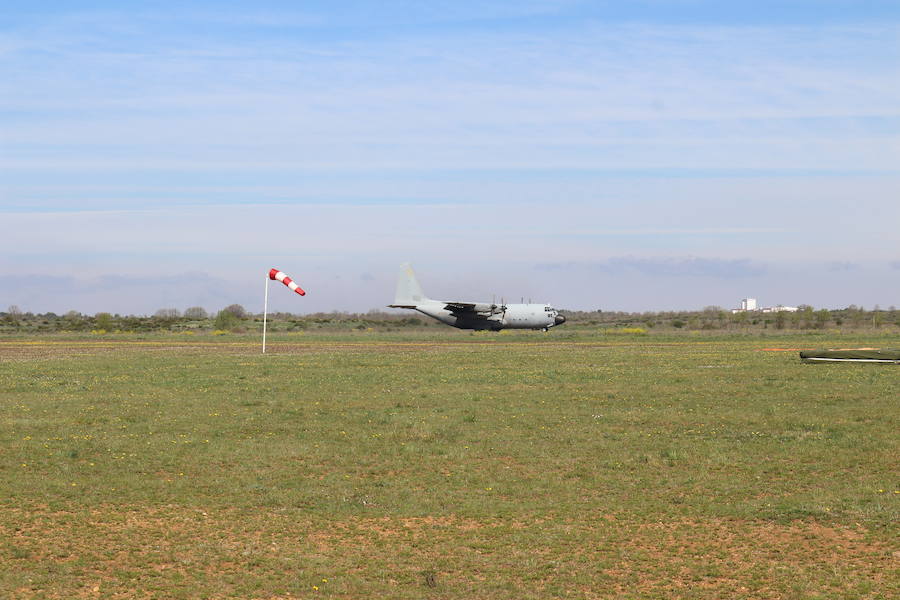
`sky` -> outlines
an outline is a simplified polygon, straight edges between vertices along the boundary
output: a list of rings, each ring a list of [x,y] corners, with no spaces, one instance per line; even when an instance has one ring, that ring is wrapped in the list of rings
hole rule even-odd
[[[304,297],[271,287],[269,309],[299,313],[380,309],[392,301],[399,263],[411,261],[428,296],[447,300],[530,299],[565,309],[643,311],[735,307],[747,296],[763,305],[900,306],[900,2],[821,0],[730,2],[698,0],[592,1],[554,0],[385,2],[41,2],[7,7],[0,16],[0,312],[12,304],[27,312],[152,314],[159,309],[201,306],[212,312],[235,302],[261,313],[266,272],[275,266],[310,292]]]

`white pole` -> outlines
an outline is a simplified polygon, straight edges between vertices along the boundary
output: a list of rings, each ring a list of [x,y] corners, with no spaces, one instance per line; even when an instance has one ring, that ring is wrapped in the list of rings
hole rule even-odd
[[[266,348],[266,338],[267,316],[268,285],[269,280],[268,273],[265,278],[264,308],[263,338],[262,341],[262,352],[264,355]]]

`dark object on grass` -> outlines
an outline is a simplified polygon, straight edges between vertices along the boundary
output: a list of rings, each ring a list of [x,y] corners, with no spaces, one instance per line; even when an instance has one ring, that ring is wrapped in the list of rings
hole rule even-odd
[[[850,362],[883,363],[900,364],[900,350],[894,349],[858,348],[860,349],[853,349],[809,350],[800,352],[800,358],[805,362]]]
[[[425,583],[427,587],[432,588],[436,588],[437,586],[436,580],[436,576],[434,572],[427,572],[423,575],[425,575]]]

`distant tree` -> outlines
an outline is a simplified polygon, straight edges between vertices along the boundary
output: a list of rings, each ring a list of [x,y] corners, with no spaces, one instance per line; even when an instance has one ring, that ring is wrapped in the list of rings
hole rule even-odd
[[[247,318],[248,313],[244,307],[238,304],[233,304],[224,308],[223,311],[228,312],[235,316],[238,319],[243,319]]]
[[[233,329],[239,325],[240,320],[234,313],[226,308],[218,312],[214,322],[215,329],[220,330],[229,330]]]
[[[20,308],[16,305],[11,305],[7,310],[5,320],[10,323],[17,324],[22,316],[22,312]]]
[[[154,316],[161,319],[168,319],[166,320],[176,319],[180,316],[180,312],[175,308],[162,308],[157,310]]]
[[[860,327],[865,317],[864,310],[863,308],[855,305],[856,304],[851,304],[846,310],[848,318],[849,318],[854,328]]]
[[[104,330],[108,331],[113,329],[114,325],[113,319],[111,314],[107,312],[103,312],[95,314],[95,325],[97,329]]]
[[[880,306],[876,304],[873,309],[872,314],[872,322],[873,326],[877,328],[880,327],[883,321],[883,313],[880,308]]]
[[[208,313],[204,308],[197,306],[187,308],[184,312],[184,317],[190,319],[196,320],[205,319],[208,317]]]
[[[827,325],[831,318],[831,312],[828,310],[823,308],[815,313],[816,327],[819,329],[824,329]]]
[[[803,305],[801,309],[798,311],[803,321],[803,328],[812,328],[814,325],[815,316],[813,307],[809,305]]]
[[[81,324],[83,320],[82,314],[78,311],[74,310],[70,310],[63,317],[66,327],[71,328],[78,328]]]
[[[679,329],[684,327],[686,323],[679,319],[677,319],[672,321],[672,326]]]
[[[787,321],[785,311],[778,311],[775,316],[775,320],[774,324],[776,329],[780,330],[784,329]]]

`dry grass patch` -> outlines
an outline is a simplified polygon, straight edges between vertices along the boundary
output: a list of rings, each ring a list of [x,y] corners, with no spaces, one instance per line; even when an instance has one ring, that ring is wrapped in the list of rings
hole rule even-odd
[[[896,547],[873,538],[866,529],[799,521],[784,524],[727,519],[644,522],[630,515],[588,514],[582,520],[548,515],[510,519],[465,517],[461,515],[325,518],[300,511],[202,508],[178,506],[144,507],[109,505],[86,510],[54,510],[44,505],[28,509],[2,509],[5,564],[14,566],[0,580],[1,587],[19,597],[141,597],[307,597],[313,593],[335,597],[422,597],[428,573],[443,597],[546,597],[578,592],[587,597],[619,597],[782,598],[787,596],[852,595],[887,598],[898,591]]]

